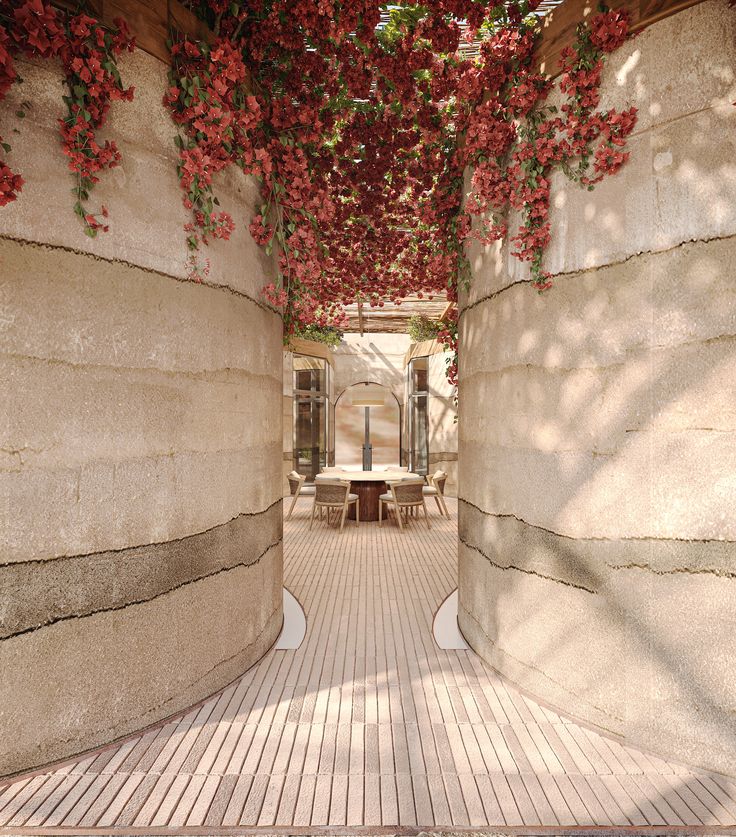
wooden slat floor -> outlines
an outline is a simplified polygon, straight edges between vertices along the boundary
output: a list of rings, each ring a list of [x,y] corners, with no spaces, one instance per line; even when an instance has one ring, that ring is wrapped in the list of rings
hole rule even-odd
[[[716,828],[736,825],[736,784],[721,777],[684,768],[593,733],[520,694],[468,651],[440,651],[431,632],[433,613],[456,585],[456,502],[450,501],[451,521],[432,513],[432,532],[417,520],[402,537],[394,523],[379,530],[377,524],[347,525],[342,535],[322,524],[308,532],[309,498],[303,498],[285,529],[285,584],[301,602],[308,619],[306,639],[297,651],[273,651],[223,692],[182,717],[72,763],[0,787],[0,831],[37,834],[65,827],[75,834],[94,829],[183,834],[241,826],[289,829],[333,827],[591,827],[600,826]]]

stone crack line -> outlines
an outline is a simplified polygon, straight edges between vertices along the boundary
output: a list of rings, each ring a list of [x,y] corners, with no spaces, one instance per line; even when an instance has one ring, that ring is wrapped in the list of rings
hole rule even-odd
[[[34,626],[26,628],[3,638],[3,641],[26,635],[56,624],[74,619],[84,619],[98,614],[121,611],[125,609],[150,602],[190,585],[195,584],[224,573],[228,573],[241,567],[251,567],[257,565],[268,552],[282,543],[281,538],[269,545],[252,561],[242,561],[232,565],[215,570],[193,579],[188,580],[146,598],[132,600],[120,605],[94,609],[84,613],[63,615]]]
[[[23,246],[54,251],[59,250],[72,254],[111,264],[117,264],[139,270],[147,274],[155,275],[185,284],[202,286],[211,290],[227,292],[237,297],[247,300],[259,308],[283,319],[282,313],[274,307],[230,286],[204,281],[197,281],[165,272],[160,270],[115,257],[108,257],[64,245],[33,241],[21,237],[5,234],[1,234],[0,240],[13,241]]]
[[[22,565],[41,564],[46,564],[53,561],[62,561],[90,558],[101,555],[118,554],[135,550],[164,545],[179,543],[207,534],[230,524],[239,519],[256,517],[265,515],[282,502],[282,498],[280,497],[264,509],[253,512],[243,512],[227,520],[197,532],[163,541],[157,541],[116,548],[107,549],[89,553],[81,553],[73,555],[62,555],[46,558],[0,562],[0,569]]]
[[[694,244],[704,244],[716,241],[726,241],[732,239],[734,235],[729,235],[685,240],[663,250],[644,250],[633,253],[621,259],[598,265],[571,271],[553,274],[552,279],[556,282],[563,279],[580,276],[612,267],[616,267],[625,264],[631,260],[642,257],[657,256],[672,252],[684,247]],[[486,302],[491,301],[505,292],[517,286],[533,284],[530,278],[517,280],[479,298],[473,302],[462,307],[458,314],[461,319],[465,313]]]
[[[526,574],[531,575],[582,591],[591,594],[596,595],[597,591],[591,588],[545,574],[513,564],[501,564],[495,561],[485,552],[480,548],[469,542],[460,535],[459,539],[462,544],[478,553],[492,565],[503,571],[510,570],[514,570]]]
[[[657,569],[646,563],[639,563],[633,562],[625,564],[617,564],[605,562],[605,566],[613,570],[624,570],[637,569],[649,572],[656,575],[663,576],[677,574],[700,575],[712,575],[723,578],[730,579],[736,579],[736,572],[718,568],[707,568],[677,567],[665,569]]]
[[[590,536],[579,537],[567,535],[539,525],[531,523],[512,513],[501,513],[491,512],[481,508],[470,501],[459,497],[457,502],[464,504],[485,516],[500,519],[513,519],[531,528],[565,539],[576,542],[628,543],[650,542],[655,543],[679,543],[725,545],[736,544],[736,541],[725,539],[708,539],[643,536],[625,536],[617,538]],[[720,571],[703,569],[702,572],[718,572]],[[623,564],[621,568],[627,568]]]

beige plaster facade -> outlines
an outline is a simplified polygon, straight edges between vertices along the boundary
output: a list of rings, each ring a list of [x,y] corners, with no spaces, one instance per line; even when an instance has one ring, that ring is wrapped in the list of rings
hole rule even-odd
[[[217,185],[221,203],[237,221],[233,240],[209,246],[210,274],[203,284],[187,280],[186,215],[176,173],[174,126],[160,101],[166,86],[166,66],[139,51],[119,61],[124,82],[137,88],[134,102],[114,104],[103,136],[117,141],[123,163],[102,177],[90,204],[109,206],[111,231],[89,240],[72,211],[71,180],[59,144],[56,121],[64,108],[57,65],[20,63],[24,83],[13,87],[0,112],[0,133],[13,142],[9,162],[27,181],[18,200],[0,211],[0,365],[3,382],[0,469],[1,548],[0,567],[0,776],[14,774],[119,738],[185,708],[225,686],[261,657],[277,637],[282,622],[281,421],[282,355],[280,315],[263,304],[259,289],[273,277],[274,267],[252,241],[246,226],[256,195],[255,185],[233,171]],[[22,123],[15,115],[21,98],[33,103]]]
[[[472,251],[473,282],[461,305],[459,624],[473,648],[508,678],[577,717],[637,745],[701,766],[736,774],[736,546],[736,387],[736,108],[736,12],[721,0],[711,0],[655,24],[607,59],[601,107],[636,105],[640,114],[627,166],[590,193],[556,175],[553,180],[552,239],[545,266],[554,274],[554,288],[540,297],[529,286],[524,267],[509,255],[508,243]]]
[[[406,410],[404,356],[409,344],[409,338],[407,334],[374,332],[362,334],[346,332],[341,343],[333,352],[336,400],[353,385],[366,382],[379,384],[394,395],[394,400],[387,396],[385,409],[381,411],[383,420],[379,423],[380,441],[387,443],[392,437],[396,445],[383,447],[383,457],[380,450],[376,449],[374,462],[385,465],[400,464],[405,437],[403,423]],[[351,451],[348,461],[352,467],[360,467],[364,434],[362,409],[357,408],[355,413],[353,430],[347,439],[345,428],[336,428],[337,445],[341,451]]]

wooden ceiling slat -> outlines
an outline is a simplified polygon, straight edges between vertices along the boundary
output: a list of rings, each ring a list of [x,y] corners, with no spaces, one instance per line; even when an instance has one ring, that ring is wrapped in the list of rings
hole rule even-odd
[[[105,23],[111,24],[115,17],[123,17],[127,22],[140,48],[168,63],[169,59],[168,41],[170,29],[199,40],[213,41],[213,32],[178,0],[88,0],[88,9]],[[537,64],[541,70],[553,75],[559,71],[559,58],[563,48],[574,41],[577,24],[595,13],[597,0],[565,0],[559,4],[548,0],[539,7],[543,13],[541,38],[536,53]],[[703,0],[614,0],[613,8],[627,8],[631,15],[633,31],[638,31],[668,16],[697,4]],[[58,6],[70,8],[70,0],[58,0]]]
[[[535,54],[538,69],[553,76],[559,72],[559,58],[564,47],[573,44],[578,23],[592,16],[597,11],[597,3],[592,0],[565,0],[562,4],[548,12],[543,18],[541,38]],[[631,16],[631,32],[637,32],[654,23],[671,15],[702,2],[702,0],[619,0],[611,4],[613,9],[627,9]]]
[[[102,22],[108,25],[112,25],[115,18],[121,17],[126,21],[131,33],[135,38],[137,47],[159,59],[168,63],[170,54],[167,46],[168,30],[168,19],[166,3],[145,3],[140,0],[105,0],[102,4]]]

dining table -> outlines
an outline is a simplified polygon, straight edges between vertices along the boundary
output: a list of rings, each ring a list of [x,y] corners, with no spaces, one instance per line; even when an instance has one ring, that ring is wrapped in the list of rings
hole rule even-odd
[[[379,470],[371,471],[331,471],[316,475],[315,481],[320,482],[326,480],[349,480],[351,485],[350,491],[358,496],[358,501],[360,516],[360,521],[377,521],[379,517],[379,499],[381,494],[387,493],[388,489],[387,483],[409,478],[423,479],[422,475],[405,471]],[[349,505],[349,519],[355,519],[355,505]]]

